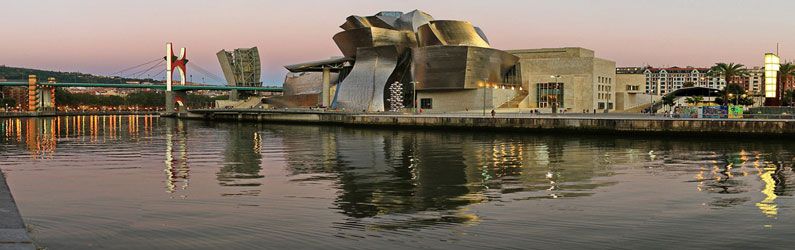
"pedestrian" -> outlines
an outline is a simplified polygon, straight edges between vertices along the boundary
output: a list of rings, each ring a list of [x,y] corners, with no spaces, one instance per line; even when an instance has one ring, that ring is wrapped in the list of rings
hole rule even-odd
[[[491,111],[491,114],[492,118],[495,118],[496,114],[496,112],[493,108]]]

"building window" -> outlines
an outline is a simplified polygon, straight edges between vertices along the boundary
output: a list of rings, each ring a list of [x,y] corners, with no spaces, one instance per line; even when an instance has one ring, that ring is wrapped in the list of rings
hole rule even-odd
[[[420,101],[420,108],[425,109],[432,109],[432,98],[421,98]]]
[[[546,108],[551,107],[552,103],[558,103],[558,108],[564,108],[564,83],[537,83],[537,106],[540,108]]]
[[[603,102],[598,102],[598,109],[604,109],[605,105],[605,103]]]

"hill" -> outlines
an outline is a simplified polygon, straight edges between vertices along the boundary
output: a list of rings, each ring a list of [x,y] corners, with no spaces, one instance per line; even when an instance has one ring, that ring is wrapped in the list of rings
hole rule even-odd
[[[16,81],[18,80],[27,81],[29,75],[36,75],[40,81],[45,80],[50,77],[54,77],[59,82],[99,83],[109,83],[122,84],[129,81],[158,82],[152,79],[142,79],[126,78],[102,76],[75,72],[66,72],[54,71],[35,69],[12,67],[0,65],[0,79],[4,78],[9,81]]]

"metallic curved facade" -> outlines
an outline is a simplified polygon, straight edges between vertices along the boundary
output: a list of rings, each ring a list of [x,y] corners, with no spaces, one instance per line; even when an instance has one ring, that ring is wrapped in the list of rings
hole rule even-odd
[[[359,56],[350,74],[338,85],[334,103],[333,101],[332,108],[353,111],[377,112],[385,110],[385,106],[384,95],[387,83],[389,82],[398,64],[399,54],[397,46],[380,46],[382,47],[359,48],[358,52]]]
[[[430,23],[420,26],[416,36],[420,47],[428,46],[441,45],[473,46],[480,47],[490,47],[489,43],[485,41],[483,37],[479,33],[472,24],[466,21],[453,21],[446,20],[442,21],[431,21]]]
[[[497,49],[468,46],[430,46],[413,49],[414,80],[418,82],[416,89],[421,90],[475,89],[481,86],[485,82],[502,82],[505,75],[517,62],[518,58],[506,52]]]
[[[484,81],[492,83],[502,82],[510,70],[514,67],[518,58],[505,52],[491,48],[484,32],[467,21],[452,21],[448,20],[434,21],[432,16],[418,9],[408,13],[390,11],[380,12],[372,16],[349,16],[340,27],[344,30],[336,34],[333,39],[345,57],[340,65],[339,83],[329,93],[335,93],[331,108],[351,111],[380,112],[385,111],[385,95],[387,86],[396,81],[405,83],[417,81],[417,90],[462,90],[478,88]],[[289,78],[285,80],[285,95],[295,94],[297,98],[304,93],[317,93],[317,86],[304,84],[302,76],[294,79]],[[285,66],[292,72],[302,72],[316,70],[316,62]],[[338,62],[325,60],[320,62],[324,65]],[[319,82],[314,79],[305,82]]]
[[[356,53],[358,48],[376,47],[381,46],[395,45],[405,47],[416,47],[417,42],[414,33],[387,29],[374,27],[367,27],[365,28],[358,28],[344,31],[336,34],[333,38],[339,48],[345,57],[356,58]]]
[[[323,76],[322,72],[302,72],[300,73],[288,73],[285,78],[284,83],[284,90],[283,94],[287,96],[294,95],[319,94],[322,92],[322,80]],[[330,73],[330,82],[337,82],[339,73]]]

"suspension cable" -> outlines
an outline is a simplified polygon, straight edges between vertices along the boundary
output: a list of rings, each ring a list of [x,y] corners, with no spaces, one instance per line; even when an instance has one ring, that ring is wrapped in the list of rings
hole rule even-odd
[[[136,78],[140,77],[140,75],[144,74],[157,67],[162,65],[165,62],[163,61],[160,62],[144,70],[140,71],[137,72],[132,74],[132,78]]]
[[[138,65],[120,70],[110,74],[108,75],[112,76],[117,75],[127,71],[135,69],[155,62],[159,60],[162,60],[162,58],[157,58],[157,59],[143,63]]]

